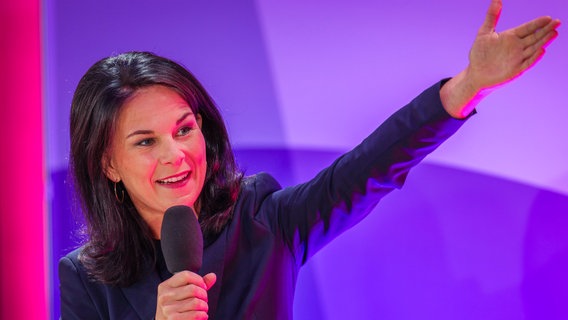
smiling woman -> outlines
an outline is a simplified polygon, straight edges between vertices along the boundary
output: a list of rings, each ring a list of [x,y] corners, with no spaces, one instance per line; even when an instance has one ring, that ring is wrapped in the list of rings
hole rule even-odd
[[[152,239],[160,234],[155,227],[168,204],[181,203],[196,207],[201,211],[200,218],[205,233],[216,234],[228,219],[228,211],[238,192],[241,177],[235,166],[224,123],[214,103],[194,77],[185,69],[169,60],[146,53],[132,52],[102,60],[91,67],[79,84],[74,96],[71,113],[71,165],[87,222],[90,240],[82,250],[81,260],[95,279],[112,285],[129,285],[141,276],[154,259],[154,245]],[[182,175],[186,183],[167,184]]]

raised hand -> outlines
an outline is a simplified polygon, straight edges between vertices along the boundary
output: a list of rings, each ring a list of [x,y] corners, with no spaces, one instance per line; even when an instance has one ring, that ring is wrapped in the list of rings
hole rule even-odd
[[[469,54],[469,64],[466,69],[446,83],[442,88],[440,94],[444,107],[449,114],[457,118],[462,118],[470,114],[480,100],[494,89],[518,77],[535,64],[544,55],[546,46],[558,35],[557,29],[560,24],[560,20],[549,17],[540,17],[516,27],[499,33],[495,30],[502,8],[502,0],[492,0],[483,23],[479,30]]]
[[[550,17],[540,17],[516,27],[499,33],[495,30],[502,8],[502,0],[492,0],[484,22],[480,28],[470,53],[470,60],[469,71],[475,86],[481,89],[489,88],[503,84],[517,77],[532,66],[541,58],[545,51],[545,47],[558,35],[556,28],[560,25],[560,20],[554,20]]]

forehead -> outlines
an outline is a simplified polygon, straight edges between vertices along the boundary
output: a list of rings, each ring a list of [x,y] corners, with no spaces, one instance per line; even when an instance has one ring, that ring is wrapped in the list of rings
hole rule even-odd
[[[117,117],[117,124],[119,128],[125,125],[146,125],[158,123],[165,121],[169,121],[171,117],[175,117],[191,111],[189,104],[178,92],[168,87],[160,85],[153,85],[138,89],[123,105]]]

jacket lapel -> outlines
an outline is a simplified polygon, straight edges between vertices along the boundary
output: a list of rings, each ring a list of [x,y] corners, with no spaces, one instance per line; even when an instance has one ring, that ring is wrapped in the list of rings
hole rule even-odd
[[[154,271],[148,276],[137,282],[130,287],[122,288],[121,289],[124,295],[135,311],[138,315],[140,319],[153,319],[156,311],[157,288],[160,282],[158,274]]]
[[[204,253],[202,267],[198,273],[203,276],[209,273],[215,273],[217,278],[216,282],[212,288],[208,292],[208,304],[209,310],[208,314],[210,319],[214,319],[220,297],[223,280],[223,276],[225,261],[225,254],[227,243],[227,236],[228,238],[227,227],[216,240],[204,249]]]

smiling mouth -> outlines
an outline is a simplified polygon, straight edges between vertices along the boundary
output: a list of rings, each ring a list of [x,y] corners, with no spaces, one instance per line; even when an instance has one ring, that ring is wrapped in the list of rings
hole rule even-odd
[[[177,183],[181,181],[183,181],[188,178],[189,174],[189,172],[185,174],[180,176],[167,178],[168,179],[158,180],[156,181],[157,183],[166,185],[168,184],[172,184]]]

